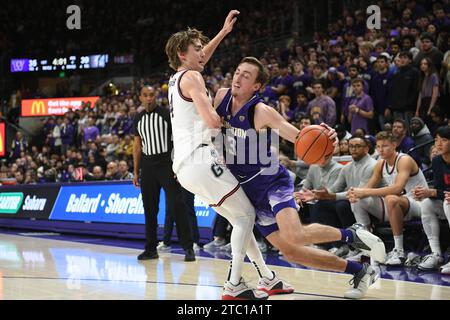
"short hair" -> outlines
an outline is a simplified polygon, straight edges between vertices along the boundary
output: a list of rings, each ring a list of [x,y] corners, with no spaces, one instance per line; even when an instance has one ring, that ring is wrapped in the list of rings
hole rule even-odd
[[[364,142],[365,146],[370,147],[371,145],[370,139],[369,141],[366,137],[357,136],[353,135],[347,140],[350,141],[354,139],[360,139]]]
[[[399,57],[408,57],[411,61],[413,60],[413,56],[411,52],[407,51],[403,51],[399,53]]]
[[[413,44],[415,43],[415,39],[414,36],[407,34],[408,35],[404,35],[401,40],[403,42],[404,40],[408,40]]]
[[[182,64],[178,56],[178,52],[187,52],[189,44],[192,44],[195,40],[199,39],[203,46],[209,42],[209,38],[203,35],[202,31],[195,29],[188,28],[187,30],[178,32],[171,35],[166,44],[165,49],[166,54],[168,58],[169,66],[176,71]]]
[[[384,60],[387,64],[389,62],[388,58],[384,55],[379,55],[377,58],[377,60]]]
[[[380,131],[376,136],[376,140],[378,141],[383,140],[387,140],[391,142],[397,142],[397,138],[390,132],[384,131]]]
[[[154,90],[153,86],[146,84],[144,85],[140,88],[139,95],[142,95],[142,90],[145,88],[150,88]]]
[[[436,132],[436,136],[441,136],[439,137],[444,138],[450,140],[450,126],[448,125],[444,126],[442,126],[438,128]]]
[[[240,61],[239,65],[246,63],[256,66],[258,69],[258,74],[256,80],[256,82],[262,84],[260,85],[264,86],[268,80],[269,76],[269,75],[267,71],[264,66],[257,58],[248,56],[250,57],[245,57]]]
[[[314,80],[311,85],[313,87],[316,85],[322,85],[320,86],[324,89],[325,87],[323,81],[319,79],[315,80]]]
[[[356,78],[351,81],[351,85],[355,85],[354,84],[359,82],[360,83],[361,83],[363,87],[364,85],[364,80],[361,78]]]
[[[406,121],[400,118],[396,118],[393,122],[393,123],[397,122],[402,124],[405,129],[407,128],[407,124]]]
[[[291,100],[290,96],[286,95],[282,95],[279,97],[279,101],[286,100],[290,103],[291,103]]]
[[[306,119],[310,121],[310,123],[313,123],[314,122],[310,116],[305,114],[304,114],[299,118],[298,122],[300,122],[304,119]]]
[[[431,113],[433,113],[437,116],[440,117],[444,117],[441,107],[439,105],[435,105],[431,110]]]

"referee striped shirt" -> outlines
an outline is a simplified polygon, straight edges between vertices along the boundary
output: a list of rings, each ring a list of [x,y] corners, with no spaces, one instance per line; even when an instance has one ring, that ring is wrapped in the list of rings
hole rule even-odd
[[[141,148],[143,157],[147,160],[160,160],[167,157],[170,157],[173,147],[172,137],[172,133],[169,110],[158,105],[153,111],[149,112],[144,110],[137,115],[134,120],[134,132],[135,136],[139,136],[141,140]]]

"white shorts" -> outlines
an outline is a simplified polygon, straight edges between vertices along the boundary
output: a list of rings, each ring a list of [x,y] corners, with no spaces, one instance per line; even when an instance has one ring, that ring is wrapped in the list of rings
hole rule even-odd
[[[367,219],[367,213],[377,218],[381,222],[389,222],[389,217],[386,202],[382,197],[366,197],[353,204],[352,205],[352,211],[354,212],[356,220],[359,223],[368,224]],[[409,221],[415,218],[420,218],[421,212],[420,203],[411,197],[404,195],[403,197],[407,198],[409,204],[409,208],[407,212],[404,217],[404,221]]]
[[[427,198],[420,202],[422,212],[425,213],[431,213],[435,214],[438,218],[438,219],[442,220],[446,219],[450,221],[447,217],[450,217],[450,204],[445,201],[437,199],[433,199]]]
[[[421,217],[421,209],[420,202],[411,197],[412,196],[405,195],[409,202],[409,209],[404,219],[405,221],[409,221],[413,219],[420,219]]]
[[[222,162],[216,150],[213,146],[209,146],[200,147],[194,150],[191,161],[187,161],[181,164],[176,172],[177,178],[181,185],[186,189],[197,196],[212,207],[219,206],[229,197],[237,192],[240,188],[240,184],[227,167]]]

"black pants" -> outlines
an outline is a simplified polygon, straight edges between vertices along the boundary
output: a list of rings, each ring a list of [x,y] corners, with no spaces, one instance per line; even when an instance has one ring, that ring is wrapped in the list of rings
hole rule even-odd
[[[213,235],[216,237],[220,237],[225,239],[227,236],[227,228],[229,223],[228,220],[221,216],[222,215],[217,214],[215,220],[213,230]]]
[[[157,246],[157,215],[159,210],[160,188],[164,189],[166,198],[167,214],[172,215],[175,221],[178,236],[181,245],[184,250],[192,248],[193,243],[190,226],[185,204],[183,200],[183,196],[182,189],[179,183],[175,180],[171,162],[164,163],[156,165],[147,165],[144,157],[141,161],[141,190],[145,215],[146,242],[145,251],[155,251]]]
[[[429,129],[433,124],[431,117],[427,115],[431,102],[432,98],[430,97],[425,97],[421,99],[421,102],[419,110],[419,114],[420,118],[424,121],[426,125],[427,125]]]
[[[188,216],[190,228],[191,228],[191,235],[194,243],[199,243],[200,238],[198,226],[195,209],[194,203],[195,197],[192,193],[182,187],[181,188],[184,202]],[[170,211],[166,210],[163,241],[165,245],[171,245],[171,240],[173,229],[174,223],[175,221],[173,216]],[[168,206],[168,202],[166,197],[166,207]]]
[[[354,215],[351,209],[350,202],[346,200],[340,200],[334,201],[326,200],[322,200],[310,206],[310,215],[311,223],[318,223],[338,228],[346,228],[350,226],[356,222]]]

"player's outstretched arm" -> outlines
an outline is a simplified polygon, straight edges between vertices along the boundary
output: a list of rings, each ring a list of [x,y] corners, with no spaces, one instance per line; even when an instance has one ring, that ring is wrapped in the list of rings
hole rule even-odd
[[[187,98],[191,98],[199,113],[199,114],[203,120],[210,129],[217,129],[222,127],[222,123],[219,116],[213,107],[210,100],[206,94],[206,88],[204,80],[201,74],[197,71],[189,70],[182,78],[180,84],[181,91],[185,94]]]
[[[274,109],[268,106],[263,103],[256,104],[255,113],[255,126],[256,130],[267,128],[271,128],[279,131],[279,136],[295,144],[295,140],[300,131],[295,127],[288,122]]]
[[[205,59],[205,63],[209,61],[209,60],[220,43],[232,30],[235,23],[237,19],[237,16],[241,13],[237,10],[231,10],[227,16],[225,20],[224,24],[222,28],[214,38],[204,47]]]

